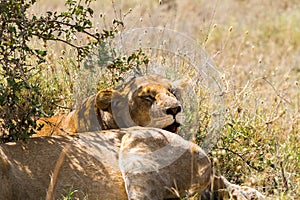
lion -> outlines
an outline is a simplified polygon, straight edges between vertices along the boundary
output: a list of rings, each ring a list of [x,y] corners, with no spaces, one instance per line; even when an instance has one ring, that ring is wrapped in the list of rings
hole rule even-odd
[[[214,176],[210,160],[203,150],[197,145],[189,141],[184,140],[181,136],[162,129],[149,127],[132,127],[128,128],[81,133],[71,136],[67,135],[31,138],[26,142],[9,143],[0,145],[0,200],[43,199],[49,200],[58,199],[72,193],[74,199],[116,199],[123,200],[127,199],[134,200],[147,199],[151,200],[178,199],[189,196],[201,195],[200,199],[211,199],[211,195],[207,191],[213,188],[214,199],[225,199],[231,197],[237,199],[263,199],[262,195],[257,191],[251,188],[241,187],[230,183],[223,177]]]
[[[37,131],[33,136],[62,135],[66,134],[71,135],[81,132],[95,131],[122,128],[137,126],[162,128],[171,132],[177,132],[184,119],[183,111],[181,101],[180,92],[185,82],[180,80],[175,83],[158,75],[149,75],[147,76],[137,77],[120,86],[115,89],[110,89],[102,90],[86,99],[78,109],[71,112],[69,114],[47,118],[41,118],[36,122],[43,128]]]

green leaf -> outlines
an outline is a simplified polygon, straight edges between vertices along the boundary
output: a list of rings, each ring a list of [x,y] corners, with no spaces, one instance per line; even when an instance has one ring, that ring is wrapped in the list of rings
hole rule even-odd
[[[16,33],[16,28],[13,26],[9,26],[9,32]]]
[[[52,12],[48,11],[46,12],[49,17],[52,16]]]
[[[91,15],[89,16],[93,16],[94,12],[93,9],[89,8],[87,8],[87,12]]]
[[[43,57],[47,55],[47,51],[41,50],[35,50],[35,52],[39,55]]]

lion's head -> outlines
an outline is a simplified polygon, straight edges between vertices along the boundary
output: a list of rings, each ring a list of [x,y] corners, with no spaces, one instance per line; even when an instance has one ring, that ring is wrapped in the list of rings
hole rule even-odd
[[[136,77],[114,89],[105,89],[90,97],[77,109],[68,114],[61,117],[54,117],[46,119],[42,119],[44,124],[44,128],[36,136],[45,135],[50,135],[71,134],[81,132],[103,130],[138,126],[162,128],[171,132],[177,132],[179,127],[183,121],[183,110],[180,97],[181,88],[183,81],[178,81],[174,83],[158,75],[150,75],[148,76]],[[48,129],[52,126],[51,130]]]
[[[96,96],[96,106],[103,122],[102,129],[109,129],[111,124],[115,124],[113,128],[119,128],[135,126],[137,125],[147,127],[155,127],[164,129],[176,133],[183,120],[183,112],[182,105],[180,101],[180,89],[178,85],[174,84],[158,75],[152,75],[150,76],[146,76],[134,78],[125,84],[113,90],[104,90],[99,92]],[[105,123],[109,122],[108,127]]]

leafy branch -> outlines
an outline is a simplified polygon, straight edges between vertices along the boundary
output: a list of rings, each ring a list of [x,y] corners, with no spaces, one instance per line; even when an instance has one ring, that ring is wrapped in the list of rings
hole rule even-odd
[[[33,16],[29,19],[28,9],[36,3],[36,0],[10,0],[10,1],[0,1],[0,95],[0,142],[15,141],[20,139],[24,140],[34,133],[34,129],[38,128],[35,119],[36,116],[44,115],[42,96],[39,83],[34,81],[37,74],[41,73],[43,69],[40,64],[46,61],[47,50],[41,48],[35,49],[30,46],[31,42],[36,38],[41,39],[46,43],[50,41],[60,42],[65,44],[77,51],[77,63],[81,62],[95,47],[102,44],[107,39],[115,36],[123,22],[118,20],[114,20],[110,29],[99,32],[95,31],[91,21],[94,11],[90,8],[91,0],[80,1],[70,0],[66,1],[67,10],[63,12],[48,12],[41,16]],[[76,40],[79,35],[91,37],[89,38],[93,39],[82,45],[76,44]]]

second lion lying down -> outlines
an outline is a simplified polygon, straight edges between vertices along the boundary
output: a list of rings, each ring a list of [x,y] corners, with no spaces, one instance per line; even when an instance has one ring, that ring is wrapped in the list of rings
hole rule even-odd
[[[201,148],[175,134],[183,120],[182,106],[180,102],[180,94],[181,86],[156,75],[151,75],[133,79],[115,90],[103,90],[87,99],[80,108],[66,115],[40,119],[39,123],[44,124],[44,128],[34,136],[55,135],[78,135],[71,137],[36,138],[29,140],[28,144],[17,144],[12,147],[8,145],[3,145],[0,150],[0,180],[7,184],[0,185],[0,196],[7,197],[4,199],[37,199],[47,197],[47,199],[57,198],[67,190],[78,189],[83,193],[74,194],[81,198],[87,197],[91,199],[163,199],[176,198],[199,193],[202,199],[211,199],[213,194],[215,199],[223,199],[228,196],[239,199],[259,199],[263,196],[257,191],[247,187],[241,187],[230,183],[222,176],[218,177],[213,175],[210,161]],[[155,127],[149,128],[135,127],[127,129],[82,133],[88,131],[94,131],[136,126]],[[23,186],[19,190],[11,185]],[[47,176],[53,171],[52,179]],[[45,188],[49,188],[47,194]],[[212,189],[212,193],[208,192]]]
[[[202,199],[211,199],[212,197],[207,191],[212,189],[215,199],[224,199],[228,197],[239,200],[248,199],[263,199],[262,195],[255,190],[248,187],[242,187],[229,183],[225,178],[212,175],[212,167],[209,159],[202,149],[194,143],[185,140],[178,135],[164,130],[155,128],[131,127],[132,128],[95,132],[79,133],[75,136],[60,136],[31,138],[25,143],[20,142],[0,145],[0,200],[15,200],[58,199],[76,190],[72,197],[82,199],[98,199],[141,200],[178,199],[198,193]]]
[[[62,135],[70,135],[81,132],[104,130],[128,127],[137,126],[162,128],[171,132],[177,132],[179,127],[183,120],[182,106],[180,100],[180,91],[182,82],[173,83],[169,80],[157,75],[151,75],[134,78],[114,90],[100,90],[97,94],[90,97],[77,109],[66,115],[56,116],[49,118],[43,118],[38,120],[38,124],[43,124],[43,128],[33,136]]]

